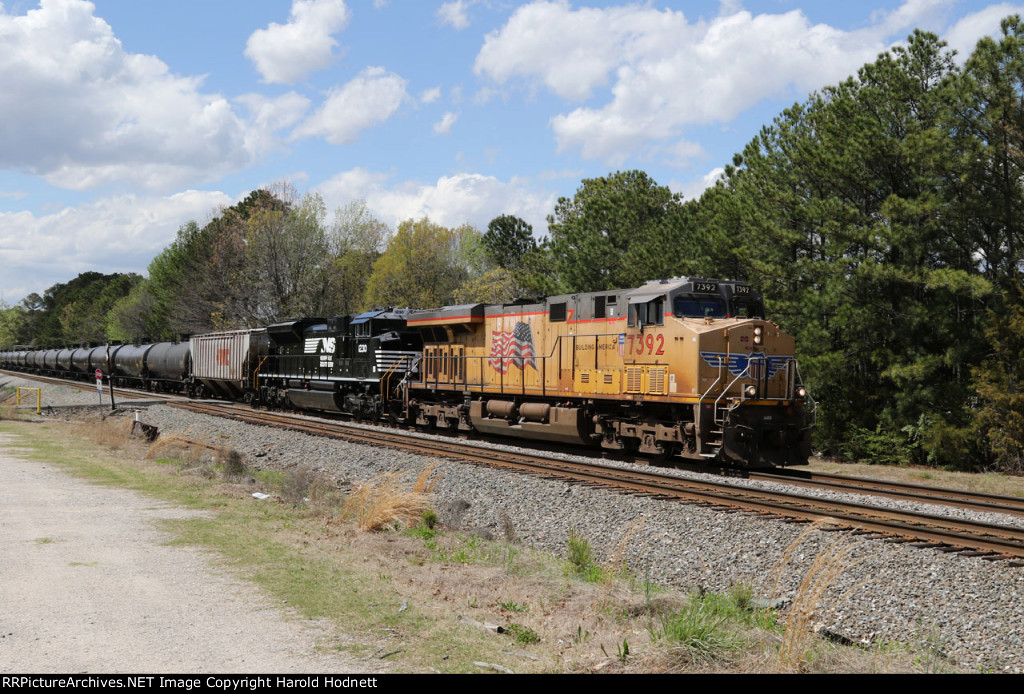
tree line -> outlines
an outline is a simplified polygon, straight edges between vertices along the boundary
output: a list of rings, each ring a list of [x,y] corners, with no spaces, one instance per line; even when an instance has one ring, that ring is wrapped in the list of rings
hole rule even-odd
[[[1021,253],[1024,246],[1024,23],[1010,16],[998,39],[984,38],[962,64],[935,35],[918,32],[841,83],[824,88],[779,114],[734,159],[718,183],[689,202],[638,170],[583,180],[573,198],[560,198],[548,220],[548,236],[538,240],[527,223],[512,215],[498,216],[482,232],[468,225],[449,229],[425,219],[404,221],[393,231],[357,201],[337,211],[331,220],[315,192],[300,196],[290,187],[257,191],[204,224],[189,223],[149,266],[148,276],[87,274],[0,311],[0,343],[34,339],[36,344],[171,335],[259,325],[291,317],[349,313],[382,305],[418,307],[637,286],[647,280],[684,275],[746,280],[761,290],[771,317],[796,338],[801,371],[819,405],[815,447],[832,456],[958,468],[1024,470],[1024,283]]]

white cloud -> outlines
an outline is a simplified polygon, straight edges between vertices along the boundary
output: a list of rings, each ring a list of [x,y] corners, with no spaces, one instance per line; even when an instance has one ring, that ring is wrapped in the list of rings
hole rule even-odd
[[[289,92],[277,98],[270,98],[255,93],[238,96],[235,100],[248,109],[250,127],[247,133],[247,145],[250,150],[256,152],[265,152],[280,147],[281,143],[277,132],[291,127],[298,123],[308,110],[311,104],[309,99],[295,92]]]
[[[473,67],[476,73],[500,85],[519,81],[529,90],[541,86],[567,100],[580,102],[607,93],[603,104],[580,106],[550,119],[559,150],[578,150],[583,157],[617,165],[649,149],[649,143],[678,141],[688,126],[730,122],[763,99],[801,95],[843,78],[885,50],[921,22],[934,24],[954,0],[907,0],[895,10],[875,16],[867,28],[847,32],[824,24],[813,24],[802,11],[754,15],[732,2],[721,2],[719,16],[690,22],[682,11],[656,9],[649,4],[573,9],[568,0],[537,0],[517,9],[503,27],[487,35]]]
[[[150,261],[173,240],[179,227],[190,220],[203,221],[220,208],[234,202],[223,192],[188,190],[165,197],[128,195],[105,198],[75,207],[65,208],[48,215],[36,216],[29,212],[0,213],[0,263],[5,269],[1,279],[6,301],[17,301],[28,293],[42,291],[58,282],[66,282],[78,274],[87,271],[144,273]]]
[[[725,170],[722,166],[713,169],[703,176],[697,179],[683,183],[679,183],[672,181],[668,184],[670,189],[674,192],[681,193],[685,200],[692,200],[699,199],[706,189],[711,187],[724,176]]]
[[[491,176],[468,173],[440,177],[434,185],[411,181],[390,183],[389,175],[358,168],[340,173],[317,187],[331,210],[355,199],[363,199],[374,214],[392,226],[406,220],[428,217],[434,222],[447,226],[456,226],[467,223],[483,230],[491,219],[501,214],[517,215],[530,223],[539,234],[546,229],[546,214],[554,208],[557,195],[525,179],[515,178],[505,182]]]
[[[902,4],[891,10],[876,10],[871,16],[873,32],[885,35],[894,35],[902,33],[907,33],[914,28],[929,30],[937,23],[944,21],[949,9],[960,0],[903,0]]]
[[[320,109],[297,127],[292,136],[293,140],[313,136],[322,136],[330,143],[340,145],[355,141],[361,131],[379,124],[391,117],[408,97],[406,90],[406,80],[395,74],[386,72],[383,67],[368,67],[359,76],[339,88],[332,89]]]
[[[133,185],[161,189],[214,178],[250,164],[253,154],[246,146],[245,124],[234,114],[226,98],[200,93],[201,79],[175,76],[157,57],[126,53],[108,24],[94,15],[94,5],[80,0],[41,0],[40,7],[23,15],[8,14],[0,4],[0,35],[4,44],[0,56],[0,94],[3,104],[3,126],[0,130],[0,166],[46,177],[51,184],[79,190],[116,181],[130,181]]]
[[[466,29],[470,23],[467,13],[467,9],[474,3],[474,0],[452,0],[441,5],[436,12],[437,16],[441,19],[442,23],[447,24],[458,30]]]
[[[338,44],[331,35],[344,29],[349,20],[350,14],[343,0],[293,0],[288,24],[271,23],[267,28],[254,31],[248,39],[245,54],[254,64],[265,82],[290,84],[302,80],[312,72],[329,66],[334,59],[333,50]]]
[[[458,114],[451,112],[446,112],[443,117],[442,120],[434,124],[433,128],[434,134],[449,134],[451,130],[458,118]]]
[[[1005,3],[993,5],[963,17],[944,34],[944,38],[948,43],[950,47],[958,51],[958,59],[962,62],[966,60],[973,51],[978,41],[985,36],[991,36],[998,40],[1001,35],[1001,20],[1010,15],[1017,14],[1024,14],[1024,5]]]
[[[441,87],[439,86],[423,91],[420,96],[420,103],[425,104],[429,104],[437,101],[441,95]]]
[[[474,71],[496,82],[502,83],[519,76],[538,76],[551,91],[565,98],[579,100],[588,98],[594,88],[607,83],[607,76],[618,60],[617,36],[623,33],[624,27],[615,25],[630,17],[661,16],[658,12],[638,7],[600,9],[584,8],[574,12],[566,0],[552,2],[534,2],[519,8],[502,28],[488,34],[475,62]]]

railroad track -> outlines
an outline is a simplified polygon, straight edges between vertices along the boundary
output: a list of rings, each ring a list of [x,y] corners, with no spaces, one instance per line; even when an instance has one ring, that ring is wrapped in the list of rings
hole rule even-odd
[[[73,381],[57,378],[4,370],[0,370],[0,374],[55,385],[63,386],[85,391],[95,391],[96,387],[95,382]],[[181,396],[164,393],[157,393],[128,388],[118,387],[115,392],[115,397],[127,399],[153,399],[170,400]],[[109,400],[109,384],[104,383],[104,400]]]
[[[907,542],[922,546],[992,559],[1009,559],[1024,567],[1024,530],[1013,527],[853,503],[833,501],[796,493],[755,489],[722,482],[681,478],[646,469],[625,469],[604,464],[571,462],[538,454],[505,451],[475,443],[456,440],[437,440],[403,432],[373,429],[308,418],[304,416],[261,411],[235,405],[176,401],[173,406],[253,424],[276,426],[306,433],[380,446],[395,447],[423,454],[444,456],[483,465],[530,472],[545,477],[604,487],[666,499],[675,499],[733,511],[737,510],[794,522],[816,522],[835,528],[873,535],[895,542]]]
[[[920,503],[946,506],[981,512],[998,513],[1024,517],[1024,498],[948,488],[934,487],[903,482],[841,475],[803,470],[786,469],[778,472],[750,472],[749,479],[775,482],[783,484],[848,493],[873,496]]]

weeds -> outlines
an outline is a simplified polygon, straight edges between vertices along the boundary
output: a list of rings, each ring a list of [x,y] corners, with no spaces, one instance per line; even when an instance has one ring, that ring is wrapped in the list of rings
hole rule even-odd
[[[439,517],[437,513],[434,509],[426,509],[421,515],[420,524],[424,527],[430,530],[435,530],[439,522]]]
[[[511,636],[517,644],[527,645],[541,643],[541,636],[532,628],[516,623],[511,623],[505,628],[505,632]]]
[[[503,543],[488,542],[473,536],[440,536],[422,511],[412,518],[419,529],[432,534],[422,539],[352,533],[352,527],[272,501],[256,504],[233,493],[221,498],[225,485],[181,478],[165,465],[141,465],[146,488],[165,498],[209,511],[209,518],[172,522],[167,528],[179,534],[179,542],[213,547],[248,575],[259,579],[273,596],[311,616],[326,614],[354,633],[382,634],[382,639],[400,638],[407,651],[395,659],[403,671],[437,667],[447,672],[474,671],[474,661],[498,662],[511,644],[542,638],[542,646],[529,646],[540,658],[521,661],[531,671],[594,671],[611,660],[609,669],[632,672],[686,670],[726,669],[746,672],[779,669],[775,644],[782,638],[753,632],[743,625],[774,629],[774,611],[750,609],[754,592],[748,585],[734,585],[726,593],[684,597],[653,582],[650,571],[615,584],[615,589],[565,579],[568,567],[586,573],[596,562],[590,543],[574,530],[566,547],[576,564]],[[538,625],[504,639],[470,630],[453,636],[452,619],[471,608],[481,620],[490,618],[501,607],[506,620],[523,619]],[[59,458],[87,470],[100,463],[112,471],[105,476],[127,486],[143,486],[127,473],[139,463],[109,461],[86,448],[87,454],[61,450]],[[942,644],[934,641],[915,664],[918,669],[942,670]],[[262,487],[275,488],[287,475],[276,471],[251,471]],[[633,587],[628,597],[645,609],[616,611],[623,582]],[[383,642],[333,646],[369,657]],[[205,460],[216,451],[183,443],[185,456]],[[478,566],[427,566],[430,554],[441,560],[485,564]],[[856,665],[864,665],[863,649],[845,649]],[[406,601],[425,609],[396,612],[393,607]],[[4,431],[42,428],[4,423]],[[617,603],[594,609],[611,594]],[[69,444],[76,452],[83,443],[79,435]],[[516,576],[510,577],[501,569],[515,566]],[[165,454],[170,451],[166,441],[159,442]],[[797,632],[795,615],[788,628]],[[55,438],[48,429],[42,436]]]
[[[570,527],[567,545],[569,567],[572,573],[586,581],[593,583],[599,583],[604,580],[605,574],[600,567],[594,564],[590,542],[577,533],[575,528]]]
[[[128,444],[132,437],[134,421],[130,419],[115,418],[105,419],[99,422],[95,422],[83,428],[87,435],[93,442],[114,450],[119,450]]]
[[[0,386],[0,421],[5,419],[12,420],[20,419],[23,415],[15,408],[16,394],[16,390],[8,386]]]
[[[788,670],[804,670],[810,654],[813,636],[811,628],[812,619],[826,592],[841,574],[855,564],[850,555],[858,543],[849,542],[845,533],[818,550],[796,592],[786,620],[785,630],[778,652],[779,662]],[[810,533],[817,532],[827,521],[818,521],[805,530],[786,550],[776,569],[776,573],[788,562],[796,549]]]
[[[236,450],[221,446],[216,449],[214,459],[214,463],[220,466],[222,474],[225,479],[231,480],[239,478],[245,474],[246,468],[242,454]]]
[[[294,504],[305,502],[315,505],[329,507],[339,505],[343,502],[341,496],[337,491],[332,481],[324,474],[317,472],[306,466],[297,466],[281,474],[277,481],[277,486],[283,499]]]
[[[432,509],[427,509],[421,514],[420,521],[413,527],[407,530],[408,536],[419,538],[425,540],[432,540],[441,533],[436,528],[438,520],[437,512]]]
[[[524,612],[528,610],[528,606],[510,600],[508,601],[499,601],[498,605],[502,610],[510,612]]]
[[[212,462],[215,448],[209,444],[192,440],[180,435],[172,435],[166,437],[162,437],[152,444],[146,454],[146,459],[168,459],[178,461],[182,467],[195,465],[205,462]]]
[[[436,479],[430,479],[436,467],[429,465],[420,471],[410,491],[405,491],[397,473],[388,473],[373,479],[353,489],[345,500],[342,515],[353,519],[361,530],[372,531],[411,525],[430,508],[429,496],[436,483]]]
[[[659,627],[650,629],[652,640],[665,642],[674,654],[691,663],[705,663],[719,659],[741,647],[744,641],[733,632],[730,621],[740,611],[729,597],[713,593],[703,595],[693,594],[686,608],[678,612],[661,616]]]
[[[22,419],[24,415],[13,406],[4,405],[0,405],[0,420],[18,420]]]
[[[625,664],[630,655],[630,650],[627,639],[623,639],[622,644],[616,644],[616,656],[620,663]],[[608,654],[603,644],[600,647],[602,652],[608,657]]]
[[[946,674],[954,671],[945,653],[946,644],[936,627],[928,627],[918,639],[918,645],[921,650],[921,654],[913,660],[914,664],[920,667],[925,674]]]
[[[518,540],[514,525],[508,513],[502,512],[500,519],[503,535],[506,542],[513,543]]]

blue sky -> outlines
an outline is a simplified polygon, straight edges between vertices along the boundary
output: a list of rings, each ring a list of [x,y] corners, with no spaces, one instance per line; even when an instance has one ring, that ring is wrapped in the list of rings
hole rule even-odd
[[[389,225],[424,216],[444,225],[472,224],[483,230],[492,217],[507,212],[527,219],[541,236],[558,197],[573,195],[582,179],[636,167],[688,198],[697,197],[766,122],[810,92],[843,79],[918,28],[936,32],[964,57],[982,35],[996,35],[1001,17],[1024,12],[1024,4],[970,0],[879,0],[839,3],[804,0],[712,0],[627,2],[558,0],[183,0],[159,3],[147,0],[11,0],[0,5],[0,290],[8,304],[86,271],[144,273],[148,263],[189,219],[202,222],[258,187],[286,181],[302,192],[318,191],[331,211],[358,198]]]

